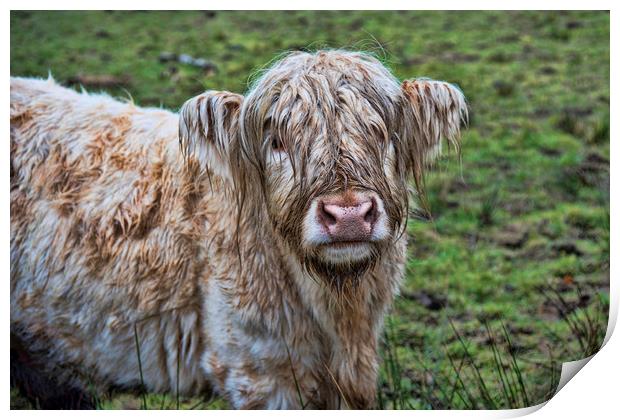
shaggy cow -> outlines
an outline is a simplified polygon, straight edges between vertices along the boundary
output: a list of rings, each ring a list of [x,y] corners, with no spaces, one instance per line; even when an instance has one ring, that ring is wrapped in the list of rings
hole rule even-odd
[[[25,389],[43,393],[46,387],[27,383],[33,372],[53,389],[75,392],[144,386],[150,391],[195,394],[213,389],[237,408],[369,408],[375,403],[378,361],[377,346],[383,320],[402,279],[405,260],[408,179],[413,179],[420,199],[423,172],[445,138],[458,145],[460,125],[467,113],[463,93],[448,83],[419,79],[400,83],[379,61],[366,54],[341,51],[321,51],[314,53],[291,53],[263,73],[245,97],[234,93],[209,91],[185,102],[179,115],[159,109],[144,109],[100,95],[80,94],[56,85],[53,80],[11,79],[11,331],[16,354],[11,377]],[[39,395],[41,405],[65,400]]]

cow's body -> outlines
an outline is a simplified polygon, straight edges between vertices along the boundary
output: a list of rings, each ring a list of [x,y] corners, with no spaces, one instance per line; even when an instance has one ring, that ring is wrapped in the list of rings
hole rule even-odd
[[[400,83],[383,64],[368,54],[335,50],[289,54],[264,72],[245,95],[210,90],[187,101],[178,115],[161,110],[140,108],[99,95],[79,94],[45,80],[11,79],[11,333],[40,371],[73,389],[146,386],[149,391],[195,394],[212,387],[238,408],[369,407],[374,405],[377,384],[378,342],[384,316],[402,280],[405,260],[409,178],[423,198],[423,172],[445,138],[458,145],[461,121],[468,114],[462,92],[450,84],[423,79]]]
[[[361,289],[360,299],[348,306],[335,301],[328,291],[308,276],[284,244],[275,237],[269,225],[256,224],[252,214],[243,214],[237,231],[237,202],[223,181],[211,173],[192,172],[179,149],[178,115],[158,109],[144,109],[103,96],[79,94],[47,80],[11,79],[11,329],[40,358],[46,372],[81,387],[134,386],[141,384],[136,334],[144,382],[149,391],[176,391],[177,383],[182,394],[196,394],[211,385],[239,407],[299,407],[295,378],[301,386],[303,403],[314,407],[365,406],[372,404],[376,379],[376,343],[383,315],[402,277],[405,243],[404,236],[365,279],[374,287]]]

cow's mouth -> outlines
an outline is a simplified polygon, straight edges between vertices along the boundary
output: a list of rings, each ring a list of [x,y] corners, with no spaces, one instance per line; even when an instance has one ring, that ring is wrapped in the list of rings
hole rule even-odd
[[[357,241],[336,241],[323,244],[321,247],[325,248],[342,249],[342,248],[355,247],[368,246],[372,243],[369,241],[359,241],[355,240]]]
[[[334,241],[323,244],[318,248],[320,257],[327,262],[331,264],[338,265],[346,264],[347,265],[367,260],[372,258],[375,252],[374,244],[370,241]]]

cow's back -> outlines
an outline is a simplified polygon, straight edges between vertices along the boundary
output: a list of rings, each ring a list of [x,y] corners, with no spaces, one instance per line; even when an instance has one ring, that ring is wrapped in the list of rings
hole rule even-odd
[[[139,108],[130,103],[122,103],[107,96],[82,94],[60,87],[53,80],[11,79],[11,330],[30,345],[30,351],[44,355],[49,369],[71,366],[82,382],[87,381],[135,385],[140,376],[134,328],[138,335],[143,373],[152,390],[165,390],[176,383],[176,351],[181,348],[180,386],[182,391],[199,390],[203,375],[195,368],[201,352],[200,325],[200,279],[205,276],[204,239],[206,208],[200,201],[205,195],[191,170],[187,169],[178,150],[177,115],[163,110]]]

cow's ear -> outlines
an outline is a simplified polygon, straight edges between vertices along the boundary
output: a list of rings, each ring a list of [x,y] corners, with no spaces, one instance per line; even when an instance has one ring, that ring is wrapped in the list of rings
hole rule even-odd
[[[240,108],[243,101],[243,95],[222,91],[208,91],[202,94],[192,98],[185,102],[180,111],[179,130],[179,138],[182,151],[186,158],[195,159],[200,165],[202,169],[207,169],[212,173],[228,180],[232,180],[231,163],[231,150],[236,148],[233,143],[238,141],[238,132]]]
[[[409,151],[408,165],[416,178],[420,178],[424,169],[440,155],[441,151],[442,139],[447,139],[458,151],[460,147],[460,129],[462,123],[467,123],[468,115],[466,100],[461,90],[455,86],[446,82],[423,79],[405,80],[402,85],[402,90],[406,101],[404,116],[405,136]]]

